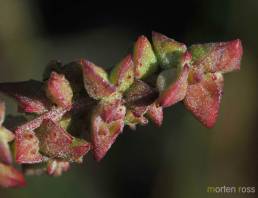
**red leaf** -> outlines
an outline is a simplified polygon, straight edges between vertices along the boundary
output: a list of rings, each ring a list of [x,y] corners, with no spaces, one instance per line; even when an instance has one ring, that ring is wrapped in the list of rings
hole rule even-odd
[[[95,99],[101,99],[101,98],[109,96],[116,91],[116,88],[108,81],[108,77],[107,74],[101,67],[97,66],[89,61],[81,59],[80,63],[82,66],[84,80],[84,84],[85,88],[90,96]]]
[[[156,103],[154,103],[148,107],[147,115],[149,119],[150,118],[156,125],[160,126],[162,125],[163,117],[163,109],[160,105],[159,107]]]
[[[200,82],[195,84],[189,85],[188,88],[185,99],[184,98],[184,103],[187,109],[192,112],[195,117],[203,123],[206,127],[210,128],[214,126],[215,125],[219,110],[219,108],[223,92],[223,76],[219,73],[216,73],[212,74],[206,74]]]
[[[102,110],[100,115],[104,122],[109,123],[116,120],[122,119],[124,118],[124,114],[125,108],[121,103],[121,100],[118,99],[111,102],[107,105],[108,104],[104,104],[102,107]],[[103,103],[105,103],[104,101]]]
[[[63,74],[59,74],[55,72],[52,72],[50,77],[47,82],[47,86],[46,91],[47,95],[51,100],[53,102],[59,106],[64,107],[68,107],[72,105],[72,101],[73,95],[72,89],[69,82],[65,77]]]
[[[111,114],[115,115],[105,120],[105,119],[102,118],[107,116],[103,116],[103,112],[105,112],[108,106],[113,104],[107,103],[100,103],[93,114],[92,119],[92,137],[94,153],[94,156],[97,161],[100,161],[106,154],[109,149],[116,139],[118,135],[122,132],[124,125],[125,107],[120,104],[120,106],[116,101],[112,101],[117,105]]]
[[[43,161],[43,157],[39,152],[39,141],[34,132],[32,131],[22,131],[24,132],[16,133],[15,142],[15,154],[16,162],[20,164],[29,164],[38,163]]]
[[[40,162],[44,159],[43,158],[39,153],[39,143],[38,139],[33,131],[39,127],[45,119],[50,119],[54,121],[58,121],[67,111],[67,109],[53,107],[51,110],[20,126],[15,130],[16,138],[15,140],[16,160],[17,163],[36,163]]]
[[[5,187],[24,187],[26,184],[25,180],[22,174],[18,171],[12,167],[11,166],[0,163],[0,186]]]
[[[187,49],[186,45],[185,45],[167,37],[166,36],[156,32],[152,32],[152,37],[154,48],[155,51],[160,64],[162,68],[166,69],[174,67],[177,67],[179,63],[180,65],[181,56],[185,53]]]
[[[70,110],[70,108],[66,108],[58,107],[53,106],[50,111],[47,112],[37,117],[32,120],[21,125],[16,128],[15,133],[23,133],[23,131],[33,131],[37,128],[42,124],[43,120],[48,119],[50,119],[54,121],[59,121],[68,110]]]
[[[18,82],[4,83],[0,83],[0,91],[16,99],[19,105],[19,108],[25,112],[41,114],[47,111],[50,106],[50,104],[47,98],[46,98],[42,89],[43,83],[33,80],[28,80],[30,81]]]
[[[199,68],[206,72],[219,72],[219,71],[224,73],[240,69],[240,63],[243,52],[241,41],[238,38],[237,40],[229,41],[230,42],[212,43],[202,44],[192,45],[189,49],[193,56],[193,66],[197,68]]]
[[[81,140],[78,139],[73,137],[68,133],[60,126],[56,123],[51,120],[44,120],[40,128],[37,129],[36,134],[40,141],[40,151],[46,155],[52,158],[59,158],[66,159],[70,161],[79,161],[81,157],[85,155],[90,149],[90,144],[85,141]]]

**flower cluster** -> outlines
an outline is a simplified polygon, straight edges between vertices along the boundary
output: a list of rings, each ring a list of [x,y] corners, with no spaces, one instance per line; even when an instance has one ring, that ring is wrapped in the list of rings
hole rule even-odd
[[[0,186],[7,187],[16,187],[26,185],[22,173],[11,166],[13,156],[16,163],[22,165],[22,172],[29,175],[46,173],[50,175],[58,176],[69,169],[70,163],[81,163],[85,155],[92,150],[95,159],[99,161],[103,158],[125,126],[135,129],[137,125],[146,125],[150,119],[160,127],[163,119],[163,108],[170,107],[177,103],[182,101],[187,109],[204,125],[209,128],[214,126],[218,115],[223,89],[223,74],[229,72],[240,69],[240,63],[242,55],[242,47],[240,39],[226,42],[191,45],[188,49],[185,44],[178,42],[159,33],[152,32],[152,43],[144,36],[140,36],[134,46],[133,53],[128,55],[124,58],[108,72],[101,67],[87,60],[83,59],[64,65],[59,61],[50,61],[44,73],[42,82],[34,80],[20,82],[0,83],[0,91],[16,99],[21,116],[7,116],[5,126],[2,126],[4,120],[5,108],[4,103],[0,102]],[[13,147],[12,152],[9,145]]]

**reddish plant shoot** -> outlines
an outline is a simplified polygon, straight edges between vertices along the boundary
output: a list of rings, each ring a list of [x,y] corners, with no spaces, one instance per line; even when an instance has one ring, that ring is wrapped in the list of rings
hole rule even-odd
[[[135,43],[132,54],[126,56],[108,72],[90,61],[83,59],[64,65],[59,61],[51,61],[47,66],[42,82],[33,80],[21,82],[6,82],[0,83],[0,91],[16,100],[18,105],[18,111],[24,113],[22,119],[15,117],[4,124],[5,114],[5,104],[0,101],[0,187],[22,187],[26,184],[23,174],[32,175],[47,174],[53,176],[59,176],[70,168],[70,163],[82,163],[85,155],[91,150],[95,159],[99,161],[103,159],[126,125],[135,130],[137,125],[146,125],[149,120],[153,122],[158,126],[162,125],[164,108],[170,107],[182,101],[187,109],[205,126],[210,128],[215,125],[218,115],[223,92],[223,74],[240,69],[240,64],[243,51],[240,39],[227,42],[195,44],[187,48],[186,45],[159,33],[152,32],[152,43],[144,36],[140,36]],[[21,164],[22,171],[16,170],[12,164]],[[91,137],[88,141],[82,137]],[[9,148],[12,143],[14,150]]]

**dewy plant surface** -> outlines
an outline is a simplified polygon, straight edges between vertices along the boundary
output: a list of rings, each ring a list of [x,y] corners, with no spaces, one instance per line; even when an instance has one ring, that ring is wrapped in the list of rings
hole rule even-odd
[[[240,69],[240,63],[243,51],[240,39],[226,42],[199,44],[192,45],[188,49],[185,44],[178,42],[159,33],[152,32],[152,43],[144,36],[140,36],[134,46],[133,53],[126,56],[108,72],[96,64],[85,59],[81,59],[64,65],[59,61],[52,61],[48,64],[43,76],[43,82],[32,80],[21,82],[10,82],[0,83],[0,91],[15,99],[18,104],[18,110],[22,115],[7,117],[5,122],[5,103],[0,101],[0,187],[20,187],[26,184],[23,174],[34,175],[46,173],[57,177],[69,169],[70,163],[82,163],[84,157],[91,149],[95,159],[99,161],[104,158],[110,148],[126,125],[135,130],[137,125],[146,125],[150,119],[160,127],[163,119],[163,108],[170,107],[182,101],[187,109],[205,126],[209,128],[214,126],[219,113],[219,109],[223,92],[223,74]],[[13,163],[21,165],[22,171],[15,170]]]

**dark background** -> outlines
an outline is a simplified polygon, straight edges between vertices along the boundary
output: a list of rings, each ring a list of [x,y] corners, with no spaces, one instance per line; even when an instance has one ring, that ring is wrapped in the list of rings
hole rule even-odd
[[[194,119],[190,113],[186,111],[182,104],[178,104],[169,109],[165,110],[165,118],[163,126],[158,128],[151,124],[145,127],[140,127],[135,131],[125,130],[112,147],[105,159],[98,163],[93,160],[91,154],[86,157],[83,165],[75,165],[69,172],[58,178],[51,178],[47,176],[36,177],[27,177],[28,185],[25,189],[0,189],[0,198],[60,197],[64,198],[73,197],[121,197],[128,198],[135,197],[204,198],[214,196],[206,192],[208,186],[256,186],[257,191],[257,116],[258,18],[258,1],[254,0],[196,1],[163,1],[145,2],[121,1],[115,4],[110,2],[92,1],[12,0],[0,0],[0,82],[26,80],[30,78],[41,79],[41,75],[47,62],[52,59],[58,59],[67,62],[83,57],[107,68],[115,64],[130,51],[137,36],[144,34],[150,38],[152,29],[187,44],[217,41],[223,41],[241,38],[244,48],[244,53],[241,71],[225,75],[225,92],[222,102],[220,114],[217,124],[213,129],[206,129]],[[220,194],[214,197],[256,197],[256,194]],[[15,112],[16,107],[12,101],[7,100],[7,105],[10,113]]]

